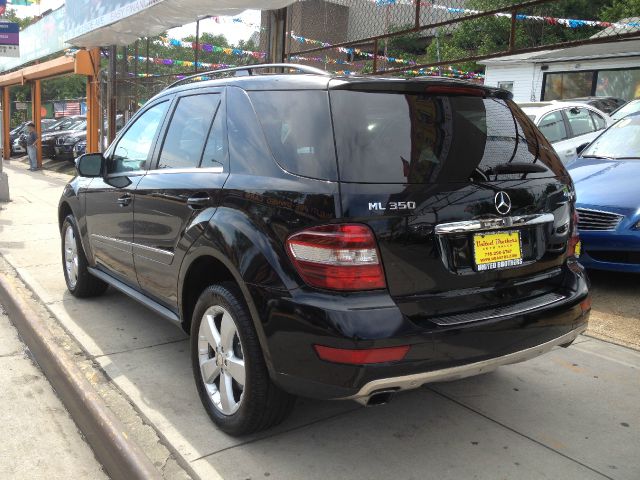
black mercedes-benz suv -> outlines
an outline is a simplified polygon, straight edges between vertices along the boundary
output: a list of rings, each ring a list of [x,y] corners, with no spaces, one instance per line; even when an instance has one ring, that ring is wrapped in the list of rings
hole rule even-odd
[[[190,332],[193,370],[199,395],[212,420],[224,431],[240,435],[279,423],[292,407],[295,396],[355,400],[363,404],[383,404],[395,393],[431,382],[466,377],[537,356],[559,345],[568,346],[586,327],[590,304],[587,278],[576,257],[579,251],[573,185],[553,149],[506,91],[443,78],[411,79],[333,76],[310,67],[284,65],[243,67],[186,79],[155,96],[133,117],[104,154],[85,154],[77,160],[78,175],[65,187],[59,207],[64,273],[69,292],[80,298],[99,294],[110,284]]]

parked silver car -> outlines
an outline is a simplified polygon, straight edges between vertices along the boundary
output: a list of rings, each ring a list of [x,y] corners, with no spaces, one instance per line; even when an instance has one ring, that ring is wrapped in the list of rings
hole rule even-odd
[[[522,109],[533,121],[553,146],[563,163],[567,163],[576,158],[579,148],[588,144],[603,130],[614,122],[608,115],[597,109],[583,103],[559,101],[547,102],[524,103],[518,104]]]

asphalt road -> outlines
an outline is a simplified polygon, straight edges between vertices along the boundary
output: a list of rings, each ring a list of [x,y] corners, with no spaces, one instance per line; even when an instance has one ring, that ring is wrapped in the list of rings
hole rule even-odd
[[[502,368],[492,374],[426,387],[397,396],[390,405],[365,409],[353,403],[300,400],[292,416],[284,424],[268,432],[241,439],[225,436],[210,423],[197,398],[188,358],[188,342],[184,333],[118,292],[110,290],[102,298],[80,301],[67,294],[60,265],[56,210],[60,192],[68,177],[48,172],[27,173],[22,164],[7,166],[13,200],[0,213],[0,252],[60,322],[73,335],[166,442],[200,478],[256,479],[261,478],[341,478],[526,479],[591,479],[604,478],[637,480],[640,476],[640,352],[584,335],[569,349],[559,349],[531,361]],[[593,317],[596,325],[604,324],[602,338],[617,341],[616,323],[628,325],[628,345],[640,345],[636,332],[640,317],[637,307],[638,282],[618,282],[606,276],[596,276]]]

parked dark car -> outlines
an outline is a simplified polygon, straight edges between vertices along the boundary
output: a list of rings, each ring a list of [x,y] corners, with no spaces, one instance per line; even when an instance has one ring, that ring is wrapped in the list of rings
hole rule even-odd
[[[627,102],[623,99],[613,97],[595,96],[590,96],[588,97],[583,97],[561,100],[563,101],[584,103],[593,107],[607,114],[610,114],[621,106]]]
[[[66,160],[70,160],[74,159],[74,146],[81,141],[86,143],[87,133],[86,126],[86,122],[81,122],[73,130],[69,131],[63,135],[60,135],[56,137],[54,150],[56,159]]]
[[[587,278],[574,253],[578,242],[572,181],[550,144],[512,100],[509,92],[445,78],[418,79],[337,77],[306,66],[285,66],[304,74],[257,74],[264,65],[225,70],[237,76],[171,86],[149,101],[128,123],[104,154],[85,154],[77,160],[78,176],[65,187],[59,206],[63,271],[69,291],[77,297],[100,295],[110,284],[190,332],[192,365],[197,388],[207,413],[222,430],[237,435],[270,427],[285,418],[297,395],[322,399],[350,399],[369,405],[387,402],[394,393],[430,382],[478,374],[570,344],[586,327],[590,303]]]
[[[57,142],[63,142],[66,137],[80,131],[86,131],[86,117],[82,115],[66,117],[43,133],[41,138],[42,152],[43,157],[56,158],[56,146],[63,146]],[[72,144],[69,151],[71,154],[71,149],[73,145]]]
[[[567,166],[574,181],[577,194],[579,221],[578,226],[582,240],[583,252],[581,263],[588,268],[604,270],[640,273],[640,190],[637,185],[640,174],[640,112],[621,119],[610,127],[582,151],[578,159]]]

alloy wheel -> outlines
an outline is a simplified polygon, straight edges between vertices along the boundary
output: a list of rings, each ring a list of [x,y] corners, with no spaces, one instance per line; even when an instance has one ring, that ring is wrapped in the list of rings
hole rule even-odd
[[[72,225],[68,225],[65,232],[64,239],[65,266],[68,282],[71,289],[75,288],[78,278],[78,256],[77,243]]]
[[[230,313],[223,307],[219,305],[210,307],[206,310],[200,323],[198,334],[198,357],[202,379],[207,392],[215,408],[225,415],[233,415],[240,407],[243,396],[245,381],[245,366],[242,346],[236,325]]]

